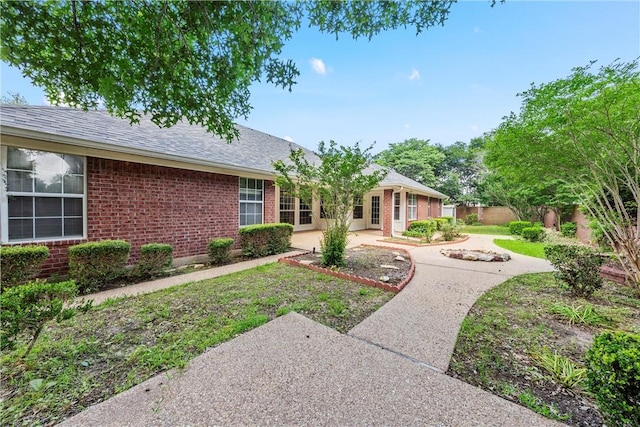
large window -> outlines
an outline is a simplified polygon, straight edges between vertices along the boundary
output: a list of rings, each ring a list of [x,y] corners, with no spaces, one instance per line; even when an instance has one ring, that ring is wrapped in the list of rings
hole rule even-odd
[[[284,191],[280,191],[280,222],[284,223],[288,223],[295,226],[295,210],[296,198],[290,195]]]
[[[415,194],[408,194],[408,218],[409,220],[413,220],[417,219],[418,203],[417,195]]]
[[[395,221],[399,221],[400,219],[400,204],[401,198],[400,193],[397,192],[393,194],[393,210],[394,214],[393,216]]]
[[[239,220],[240,226],[259,224],[263,224],[263,211],[264,189],[264,181],[259,179],[244,178],[240,177],[239,204]]]
[[[300,225],[305,225],[312,224],[312,208],[301,200],[299,200],[299,221]]]
[[[363,198],[362,196],[358,196],[354,198],[353,217],[353,219],[363,219]]]
[[[2,165],[6,172],[6,206],[1,206],[4,213],[2,218],[3,240],[13,241],[46,240],[84,237],[85,195],[85,158],[81,156],[54,153],[11,147],[6,147],[3,157],[7,161]]]

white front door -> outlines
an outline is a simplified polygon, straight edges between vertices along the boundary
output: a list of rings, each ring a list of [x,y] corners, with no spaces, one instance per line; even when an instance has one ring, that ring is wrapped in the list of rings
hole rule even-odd
[[[368,210],[367,214],[368,224],[368,228],[373,229],[381,229],[382,227],[381,212],[383,212],[382,203],[383,198],[381,194],[370,194],[368,202]]]
[[[405,229],[405,218],[406,208],[403,202],[404,197],[402,192],[393,192],[392,203],[393,227],[393,233],[401,234]]]

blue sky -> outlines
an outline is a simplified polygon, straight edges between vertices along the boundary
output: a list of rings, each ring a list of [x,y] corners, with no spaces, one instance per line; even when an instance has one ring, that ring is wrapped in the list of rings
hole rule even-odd
[[[585,65],[593,59],[603,66],[617,59],[630,61],[640,56],[640,1],[546,1],[524,2],[510,0],[491,8],[488,1],[461,2],[454,5],[444,26],[427,30],[417,37],[412,29],[382,33],[369,41],[365,39],[356,41],[346,36],[336,41],[334,36],[320,33],[314,29],[302,29],[284,48],[283,57],[294,60],[301,72],[292,93],[266,84],[255,84],[252,89],[252,112],[247,120],[237,119],[238,123],[290,140],[313,150],[319,141],[331,139],[348,146],[358,141],[367,146],[376,141],[374,152],[384,150],[390,144],[414,137],[448,145],[456,141],[468,141],[496,127],[507,113],[519,110],[520,102],[516,94],[527,89],[532,82],[543,83],[567,76],[573,67]],[[17,71],[2,64],[1,93],[19,92],[32,104],[45,104],[43,92],[31,86]]]

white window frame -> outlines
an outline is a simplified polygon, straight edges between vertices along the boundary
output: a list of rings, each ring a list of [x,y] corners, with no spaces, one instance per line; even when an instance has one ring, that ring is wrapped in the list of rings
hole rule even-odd
[[[0,185],[0,241],[4,243],[54,242],[59,241],[86,240],[88,227],[87,212],[87,156],[77,156],[83,158],[83,194],[47,193],[39,193],[34,191],[30,192],[9,192],[6,181]],[[82,198],[82,215],[83,231],[82,236],[67,236],[20,239],[9,240],[8,200],[8,196],[41,197],[72,198]],[[0,147],[2,174],[4,180],[7,176],[7,170],[8,146],[4,145]],[[33,151],[56,154],[67,154],[65,153],[46,150],[33,149]],[[11,148],[26,149],[25,147],[15,146]]]
[[[240,212],[242,204],[260,205],[261,213],[261,220],[260,224],[264,224],[264,207],[265,191],[264,180],[262,179],[243,177],[239,177],[238,184],[239,184],[238,191],[238,198],[239,202],[238,207],[238,221],[239,227],[244,227],[250,225],[256,225],[254,224],[242,224],[242,216]],[[247,183],[251,180],[261,183],[261,200],[242,200],[242,189],[243,191],[242,182],[243,178]],[[246,191],[251,188],[245,187]]]
[[[408,212],[408,220],[416,220],[418,216],[418,195],[413,193],[409,193],[407,196]]]
[[[352,218],[354,220],[362,220],[365,218],[364,207],[364,197],[362,196],[355,196],[354,199],[353,203]],[[357,218],[356,215],[356,209],[359,208],[359,215]]]
[[[401,219],[401,194],[398,192],[394,192],[393,195],[393,220],[396,221],[400,221]]]

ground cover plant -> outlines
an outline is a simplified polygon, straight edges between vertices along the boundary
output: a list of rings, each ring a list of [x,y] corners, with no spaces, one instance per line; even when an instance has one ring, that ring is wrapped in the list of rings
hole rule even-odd
[[[607,282],[587,300],[574,297],[569,290],[555,279],[552,273],[541,273],[514,277],[484,294],[471,309],[461,328],[449,369],[449,374],[512,401],[517,402],[545,416],[576,426],[601,426],[605,420],[594,399],[593,391],[588,389],[587,370],[587,353],[595,336],[611,330],[640,333],[640,300],[634,297],[633,288]]]
[[[498,225],[481,225],[477,226],[471,225],[466,225],[461,227],[460,232],[463,234],[474,234],[497,235],[510,235],[509,229],[507,227]]]
[[[493,243],[500,247],[511,251],[516,253],[539,258],[545,258],[545,254],[544,249],[545,247],[545,243],[539,242],[532,242],[521,240],[499,239],[494,239]]]
[[[2,356],[0,417],[5,425],[52,425],[88,407],[170,368],[182,368],[191,359],[204,351],[281,315],[294,311],[342,332],[348,331],[393,297],[393,293],[282,264],[274,263],[218,278],[184,285],[145,295],[108,301],[59,324],[52,323],[42,331],[40,338],[26,358],[19,359],[25,351],[24,344]]]

